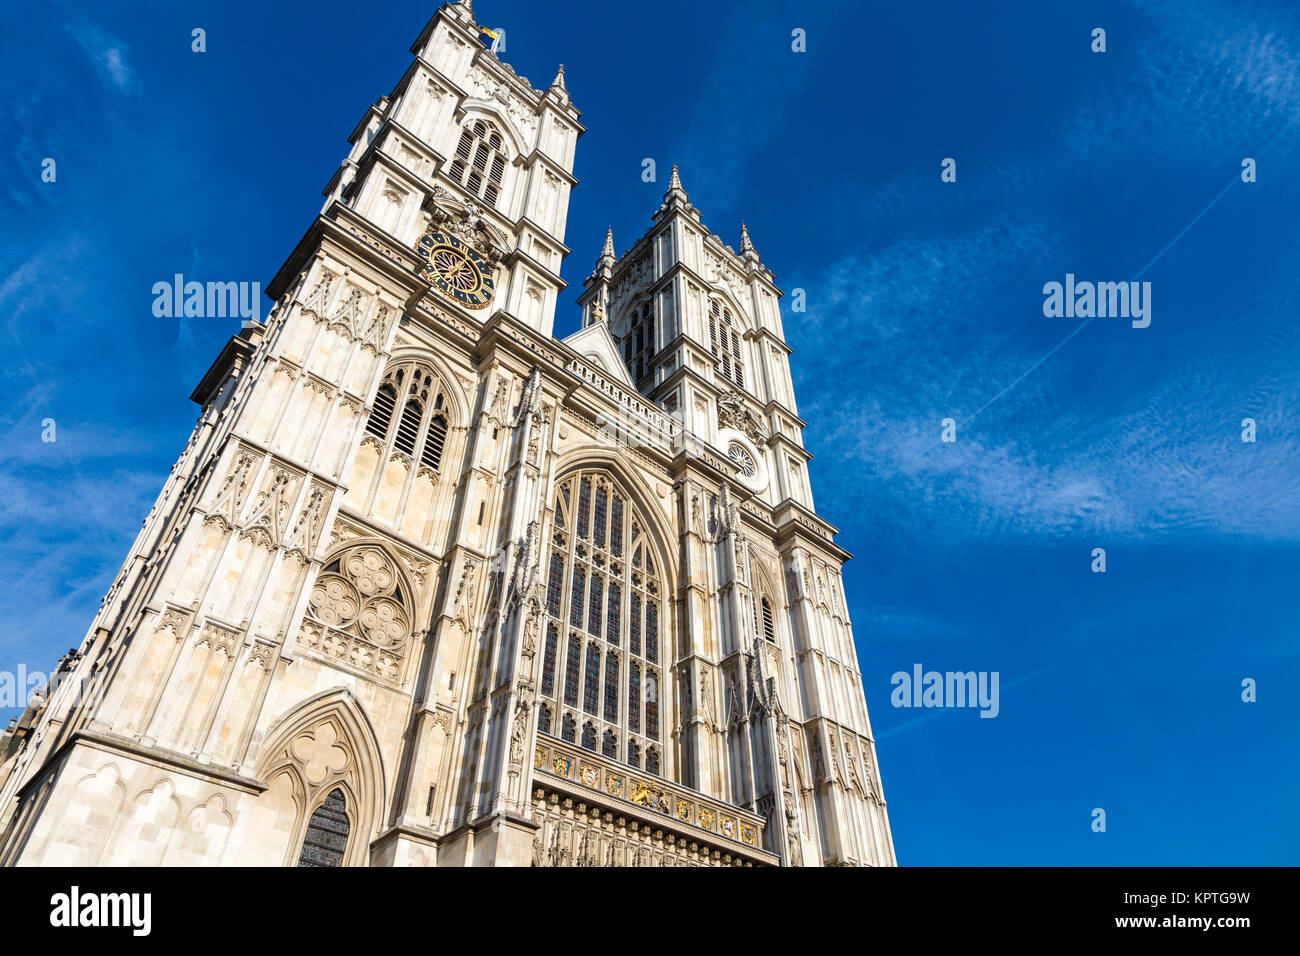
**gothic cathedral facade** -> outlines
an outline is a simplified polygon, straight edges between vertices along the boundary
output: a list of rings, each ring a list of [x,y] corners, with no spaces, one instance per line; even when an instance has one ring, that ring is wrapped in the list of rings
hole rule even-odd
[[[360,119],[320,214],[267,288],[275,306],[231,339],[191,396],[203,411],[80,648],[0,740],[0,862],[5,865],[608,866],[894,865],[893,846],[846,605],[835,529],[814,512],[774,280],[743,229],[738,253],[708,230],[674,170],[647,232],[619,256],[610,234],[580,297],[581,329],[561,340],[552,336],[580,116],[560,74],[540,92],[482,45],[469,2],[442,5],[416,39],[406,74]]]

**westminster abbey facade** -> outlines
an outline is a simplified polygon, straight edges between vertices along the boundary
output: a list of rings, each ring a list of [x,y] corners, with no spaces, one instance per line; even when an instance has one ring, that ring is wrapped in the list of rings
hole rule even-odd
[[[552,334],[580,121],[562,71],[540,92],[485,48],[469,2],[441,6],[415,41],[406,73],[359,121],[322,210],[267,288],[275,306],[229,341],[192,395],[202,413],[80,647],[60,662],[59,677],[0,737],[0,865],[529,866],[747,866],[894,865],[893,847],[842,583],[843,551],[813,506],[775,284],[742,226],[738,253],[707,229],[675,169],[648,231],[619,255],[610,234],[580,297],[581,329],[561,340]]]

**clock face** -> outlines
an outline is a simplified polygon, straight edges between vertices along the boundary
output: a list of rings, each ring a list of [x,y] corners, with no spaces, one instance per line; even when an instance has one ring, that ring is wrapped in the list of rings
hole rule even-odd
[[[468,244],[455,237],[438,233],[430,233],[423,236],[416,242],[415,250],[422,260],[420,273],[444,295],[470,309],[481,309],[489,306],[494,294],[494,281],[490,269]]]

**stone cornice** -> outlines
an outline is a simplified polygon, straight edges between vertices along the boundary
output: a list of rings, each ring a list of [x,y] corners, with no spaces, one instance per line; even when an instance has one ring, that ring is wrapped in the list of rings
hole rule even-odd
[[[255,344],[241,334],[231,337],[190,395],[191,400],[203,407],[212,399],[225,381],[232,370],[250,361],[256,349]]]
[[[778,526],[774,542],[783,552],[788,545],[795,544],[819,551],[843,563],[851,559],[852,555],[834,542],[833,538],[838,533],[838,529],[793,500],[787,498],[773,508],[775,520]]]

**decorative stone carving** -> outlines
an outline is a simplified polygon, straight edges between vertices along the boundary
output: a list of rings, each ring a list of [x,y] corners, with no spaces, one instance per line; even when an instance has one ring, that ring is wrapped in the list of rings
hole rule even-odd
[[[314,484],[308,498],[285,542],[285,547],[290,550],[296,550],[306,558],[314,552],[324,520],[328,504],[328,491],[325,486]]]
[[[735,391],[726,391],[717,400],[718,415],[717,420],[720,428],[733,428],[744,433],[751,441],[760,446],[765,445],[768,440],[767,426],[750,409],[745,399]]]
[[[272,465],[268,477],[255,501],[244,531],[244,535],[257,538],[267,547],[274,547],[280,542],[286,529],[286,520],[295,496],[298,484],[297,477],[278,466]]]
[[[468,79],[470,87],[475,97],[498,104],[510,122],[514,126],[517,140],[530,145],[537,133],[537,118],[535,112],[504,84],[498,82],[479,68],[470,72]]]
[[[234,527],[244,503],[251,471],[255,462],[254,454],[241,448],[237,453],[233,464],[219,491],[210,514],[223,518],[229,527]]]
[[[386,551],[373,545],[363,545],[346,551],[336,557],[317,578],[308,599],[308,616],[301,633],[304,646],[321,652],[334,661],[345,662],[370,674],[391,681],[399,678],[412,634],[413,612],[409,590],[402,586],[396,565]]]
[[[207,646],[215,652],[222,653],[229,658],[234,656],[234,651],[240,636],[238,631],[210,622],[203,626],[194,646],[199,647]]]
[[[510,249],[510,242],[506,234],[486,219],[480,206],[472,200],[458,198],[441,187],[434,187],[429,210],[429,229],[433,231],[454,236],[473,247],[491,268],[495,268]]]
[[[160,634],[165,631],[170,631],[178,639],[182,638],[187,632],[191,616],[189,612],[167,606],[159,617],[155,632]]]
[[[302,306],[304,313],[310,314],[313,318],[319,318],[325,314],[332,297],[334,288],[339,279],[339,275],[328,268],[323,267],[314,286],[303,302]]]
[[[714,694],[710,672],[701,673],[699,695],[703,718],[708,728],[715,732],[720,730],[716,720]]]

